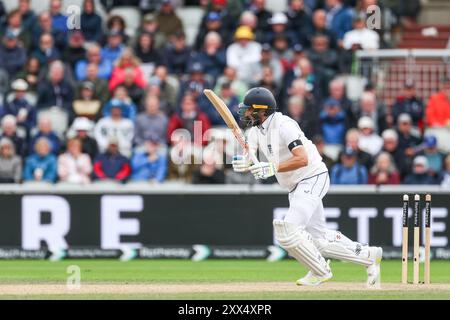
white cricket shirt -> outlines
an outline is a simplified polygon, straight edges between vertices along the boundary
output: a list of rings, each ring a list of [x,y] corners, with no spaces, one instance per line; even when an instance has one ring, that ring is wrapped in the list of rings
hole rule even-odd
[[[276,177],[280,185],[290,191],[294,189],[301,180],[308,178],[327,171],[327,169],[315,145],[306,137],[296,121],[278,112],[276,112],[268,117],[261,126],[250,128],[248,135],[248,144],[250,149],[254,152],[258,149],[263,153],[268,160],[276,165],[292,157],[293,156],[288,146],[298,145],[294,142],[298,140],[305,149],[308,156],[308,165],[304,167],[288,172],[276,173]]]

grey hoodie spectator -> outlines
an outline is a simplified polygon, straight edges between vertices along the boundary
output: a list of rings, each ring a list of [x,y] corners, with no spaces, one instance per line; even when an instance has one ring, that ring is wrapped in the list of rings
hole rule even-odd
[[[145,100],[145,111],[141,113],[140,112],[136,118],[135,125],[135,135],[134,142],[138,145],[142,145],[152,137],[156,135],[158,144],[166,144],[166,136],[168,119],[166,115],[160,111],[160,107],[159,100],[156,96],[148,95]]]
[[[0,141],[0,183],[16,183],[20,182],[22,174],[22,161],[20,157],[15,154],[14,146],[11,140],[7,138],[1,138]]]

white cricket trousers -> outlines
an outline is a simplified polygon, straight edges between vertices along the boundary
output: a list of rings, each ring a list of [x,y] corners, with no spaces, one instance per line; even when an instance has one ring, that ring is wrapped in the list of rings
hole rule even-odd
[[[288,212],[285,217],[284,221],[294,224],[307,231],[314,239],[325,239],[327,230],[323,204],[322,201],[328,190],[330,185],[330,181],[328,172],[324,172],[301,181],[300,181],[296,188],[289,193],[289,198],[290,206]]]

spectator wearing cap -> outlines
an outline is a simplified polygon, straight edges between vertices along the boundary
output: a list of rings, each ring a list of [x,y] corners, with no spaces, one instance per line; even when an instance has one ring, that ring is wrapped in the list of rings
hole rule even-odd
[[[287,115],[293,119],[297,122],[307,138],[311,139],[319,133],[319,127],[317,121],[317,110],[307,110],[305,105],[304,100],[301,96],[291,96],[288,101],[287,110]]]
[[[358,127],[360,134],[359,141],[358,145],[360,149],[368,153],[372,156],[376,156],[381,150],[383,145],[383,141],[381,137],[377,134],[375,130],[375,126],[372,118],[366,116],[362,116],[358,121]]]
[[[444,168],[440,176],[440,181],[442,188],[447,189],[445,190],[450,190],[450,154],[449,154],[445,157],[444,164]]]
[[[355,113],[356,118],[368,117],[372,120],[374,124],[374,128],[375,132],[380,133],[387,128],[386,114],[382,108],[379,108],[375,94],[369,91],[364,91],[361,96],[358,107]]]
[[[181,20],[175,12],[172,2],[174,0],[163,0],[161,7],[158,13],[156,18],[159,25],[159,30],[167,37],[169,37],[175,33],[183,30],[183,25]]]
[[[37,48],[33,51],[31,55],[39,60],[41,67],[45,67],[52,62],[59,59],[61,55],[59,49],[55,45],[53,37],[51,33],[42,33],[39,38],[39,44]]]
[[[195,40],[194,49],[198,51],[202,50],[204,48],[206,35],[211,32],[215,32],[220,35],[221,41],[226,48],[230,42],[228,30],[222,24],[221,17],[218,12],[211,11],[207,14],[206,19],[206,24],[204,29],[200,29]]]
[[[327,23],[327,12],[323,9],[316,9],[312,15],[312,31],[310,34],[306,34],[306,39],[304,39],[302,44],[308,47],[310,44],[314,35],[317,34],[324,34],[329,38],[330,48],[336,49],[338,47],[337,44],[336,34],[332,30],[328,28]]]
[[[108,83],[106,79],[99,78],[98,74],[99,70],[99,66],[94,63],[90,63],[86,65],[86,72],[85,81],[91,82],[94,87],[94,97],[99,100],[104,104],[107,102],[110,96],[108,88]],[[78,83],[77,99],[80,98],[79,94],[82,86],[84,82],[80,81]]]
[[[294,32],[288,29],[288,19],[286,15],[282,12],[278,12],[273,14],[273,16],[269,19],[269,23],[271,27],[271,30],[267,32],[264,41],[273,45],[274,40],[277,35],[282,35],[286,38],[288,42],[288,46],[291,47],[299,42]]]
[[[372,155],[365,151],[361,150],[359,145],[360,137],[360,133],[357,128],[353,128],[349,130],[348,130],[345,137],[345,147],[353,149],[356,153],[358,161],[361,165],[365,166],[367,170],[370,170],[373,165],[373,159]]]
[[[65,66],[59,61],[54,61],[49,67],[48,74],[48,78],[46,79],[38,85],[38,94],[37,109],[44,109],[56,106],[65,110],[70,114],[72,110],[72,105],[74,93],[71,83],[67,80]]]
[[[188,70],[188,63],[191,58],[192,50],[189,46],[186,45],[185,33],[179,32],[171,36],[169,42],[164,50],[164,54],[169,73],[180,77],[186,74]]]
[[[450,77],[446,77],[442,82],[441,91],[434,94],[430,97],[426,110],[426,122],[427,126],[431,128],[435,127],[437,128],[441,127],[450,126]]]
[[[379,49],[380,45],[380,39],[378,34],[376,31],[368,29],[366,25],[365,17],[358,15],[353,18],[353,30],[350,30],[345,33],[343,39],[343,48],[346,50],[350,50],[355,48],[365,50],[374,50]]]
[[[23,181],[43,181],[52,183],[56,181],[57,175],[57,162],[56,157],[51,151],[51,143],[44,137],[40,137],[36,142],[34,146],[34,151],[31,155],[26,158],[23,173]]]
[[[382,185],[395,185],[400,184],[400,175],[396,167],[391,155],[387,152],[381,152],[376,158],[375,165],[371,168],[368,181],[369,184]]]
[[[111,77],[109,83],[109,90],[112,91],[119,85],[124,83],[127,73],[132,72],[133,83],[134,83],[141,88],[143,88],[148,84],[145,78],[142,70],[140,66],[140,60],[135,56],[133,52],[129,47],[123,50],[121,55],[116,62],[112,72]]]
[[[268,10],[266,9],[265,4],[266,6],[265,0],[251,0],[251,3],[249,9],[251,11],[257,16],[258,20],[258,25],[257,29],[266,32],[270,30],[270,23],[269,21],[272,16],[272,13]]]
[[[209,76],[205,74],[205,70],[203,65],[198,62],[194,62],[189,68],[189,78],[182,82],[180,86],[178,101],[180,101],[184,94],[189,91],[194,96],[197,101],[200,99],[205,101],[205,104],[208,100],[203,94],[203,90],[212,86],[208,80]]]
[[[79,91],[77,97],[73,102],[73,110],[76,117],[86,117],[93,120],[97,120],[100,116],[101,105],[101,101],[95,96],[95,85],[90,81],[83,81],[79,87]]]
[[[424,113],[425,109],[423,100],[419,97],[417,95],[414,80],[408,79],[405,83],[401,95],[397,97],[392,107],[392,111],[394,119],[394,123],[397,124],[397,120],[400,114],[405,113],[409,114],[412,117],[413,125],[419,128],[422,128],[424,123],[423,124]]]
[[[319,124],[320,130],[326,144],[335,144],[342,145],[344,141],[344,137],[347,130],[347,122],[346,117],[344,112],[341,108],[340,103],[336,99],[330,98],[325,101],[323,110],[319,113]]]
[[[120,107],[122,111],[122,116],[127,119],[134,121],[136,116],[137,110],[136,106],[128,94],[128,91],[126,87],[122,85],[120,85],[114,90],[112,99],[104,106],[102,111],[103,115],[107,117],[111,115],[111,108],[116,107]]]
[[[438,177],[444,166],[444,161],[445,155],[438,150],[437,143],[437,138],[432,135],[428,135],[424,137],[424,140],[421,147],[424,151],[417,153],[426,157],[429,165],[429,173],[435,177]]]
[[[220,35],[215,31],[211,31],[205,36],[203,48],[197,53],[192,57],[190,64],[197,62],[201,64],[206,72],[212,79],[214,84],[218,77],[222,74],[224,69],[226,65],[226,52],[222,45],[222,39]]]
[[[57,168],[58,176],[60,181],[75,184],[86,184],[90,182],[90,176],[92,172],[92,165],[91,160],[88,154],[82,153],[82,145],[81,141],[76,138],[72,138],[67,141],[67,148],[66,152],[58,156],[57,162],[58,166]]]
[[[76,30],[69,33],[68,38],[68,44],[62,54],[62,57],[65,62],[69,63],[73,70],[75,68],[77,63],[82,60],[85,59],[86,55],[85,43],[85,39],[82,32],[78,30]]]
[[[35,49],[39,47],[40,38],[42,34],[47,33],[51,34],[53,38],[54,44],[59,50],[63,50],[66,45],[66,33],[60,30],[53,28],[53,18],[49,11],[44,11],[39,15],[38,20],[38,25],[32,30],[32,34],[31,49]]]
[[[19,44],[17,36],[12,30],[8,30],[3,38],[2,44],[0,46],[0,67],[6,70],[10,77],[14,77],[22,68],[25,63],[27,58],[26,54],[26,50]]]
[[[91,161],[97,156],[98,152],[98,146],[96,140],[91,137],[90,134],[93,128],[93,123],[88,118],[82,117],[76,117],[71,127],[72,132],[74,132],[72,137],[77,139],[81,142],[82,148],[82,152],[88,154],[91,160]]]
[[[368,180],[368,173],[366,168],[362,165],[358,163],[357,158],[357,154],[353,149],[349,148],[345,148],[340,157],[340,163],[335,164],[332,168],[331,172],[330,179],[331,184],[338,185],[362,185],[367,184]]]
[[[312,34],[312,28],[311,13],[305,6],[304,0],[292,0],[289,2],[289,6],[285,14],[288,20],[288,24],[287,29],[292,32],[296,35],[297,42],[301,43],[305,46],[305,38]]]
[[[29,150],[30,155],[35,148],[35,145],[40,138],[45,138],[49,144],[51,153],[55,155],[55,156],[59,154],[60,149],[61,145],[61,141],[57,135],[53,130],[51,120],[46,117],[41,117],[38,121],[37,127],[37,131],[32,137],[30,141]]]
[[[75,66],[75,75],[78,81],[82,80],[86,80],[87,74],[87,66],[92,63],[97,64],[97,78],[102,79],[108,80],[110,78],[112,70],[112,66],[111,61],[103,58],[101,48],[98,44],[94,43],[89,45],[86,51],[86,59],[80,60]]]
[[[166,115],[160,110],[160,103],[159,99],[155,96],[151,95],[147,95],[144,105],[145,106],[145,110],[137,115],[135,123],[134,142],[137,146],[141,146],[145,144],[149,139],[153,139],[157,141],[159,145],[166,145],[166,135],[167,131],[168,119]]]
[[[251,81],[252,77],[252,65],[259,63],[261,56],[261,45],[253,40],[254,39],[254,35],[251,29],[246,26],[240,26],[235,33],[235,42],[228,47],[226,55],[227,65],[236,69],[238,78],[244,81]]]
[[[329,82],[328,91],[330,97],[340,101],[342,109],[345,111],[350,127],[356,127],[356,117],[355,113],[353,109],[353,104],[351,100],[347,98],[346,93],[346,89],[344,80],[340,78],[336,78]]]
[[[111,29],[107,35],[107,41],[105,45],[101,51],[101,55],[102,59],[107,60],[112,66],[120,58],[125,48],[123,31],[115,29]]]
[[[16,37],[21,46],[25,48],[25,50],[29,50],[31,45],[31,34],[30,32],[31,28],[26,28],[23,24],[23,17],[20,9],[18,8],[8,13],[6,18],[5,25],[2,25],[2,37],[6,36],[6,34],[11,33]]]
[[[326,0],[325,2],[327,10],[326,17],[327,24],[327,28],[333,31],[336,35],[340,46],[342,47],[342,41],[346,32],[352,30],[352,23],[354,14],[353,10],[349,8],[344,5],[342,0]]]
[[[0,138],[0,183],[20,183],[22,176],[22,159],[17,155],[16,155],[14,146],[11,140],[7,138]]]
[[[311,48],[307,50],[307,56],[311,62],[314,66],[315,71],[323,80],[325,85],[334,78],[338,71],[338,65],[339,57],[337,51],[331,48],[330,49],[329,40],[326,35],[320,34],[315,34],[312,39]],[[322,92],[326,92],[328,88],[326,87],[321,87]]]
[[[167,173],[167,169],[168,163],[166,153],[159,150],[159,137],[151,137],[145,142],[142,150],[136,150],[131,160],[132,173],[131,178],[132,181],[144,181],[161,183],[165,180]]]
[[[169,121],[167,131],[167,141],[172,144],[172,136],[177,129],[186,129],[190,134],[191,140],[196,146],[206,145],[207,142],[204,138],[205,132],[212,126],[206,114],[199,109],[196,102],[195,97],[192,93],[188,92],[183,97],[181,100],[181,105],[180,110],[172,115]],[[200,130],[195,130],[195,126],[199,126]]]
[[[403,183],[409,185],[433,185],[438,184],[438,180],[429,174],[429,164],[427,159],[424,155],[415,157],[413,162],[412,173],[406,176]]]
[[[415,156],[417,152],[416,148],[422,143],[422,140],[419,133],[415,131],[412,125],[412,117],[408,114],[404,113],[399,115],[397,123],[397,131],[399,139],[399,143],[398,148],[403,151],[405,157],[411,157]]]
[[[95,42],[99,43],[102,41],[103,37],[102,24],[102,20],[100,16],[95,12],[95,0],[84,0],[83,5],[83,10],[80,17],[80,22],[81,30],[86,40],[90,42]]]
[[[52,28],[65,34],[68,32],[67,16],[61,13],[62,9],[62,0],[50,0],[50,3],[49,10],[52,17]]]
[[[153,34],[147,32],[143,32],[138,36],[138,40],[134,50],[137,57],[141,62],[150,66],[153,71],[157,66],[165,64],[165,60],[161,52],[154,47],[154,39]]]
[[[17,121],[17,125],[24,128],[28,135],[31,130],[36,124],[36,110],[35,106],[30,103],[26,96],[28,88],[29,87],[26,81],[22,79],[17,79],[12,82],[11,87],[13,91],[12,99],[7,99],[3,111],[0,115],[9,114],[15,116]]]
[[[210,12],[218,13],[220,17],[221,23],[225,30],[232,32],[236,29],[239,16],[240,12],[242,12],[242,5],[239,1],[221,0],[211,0],[209,5],[202,18],[200,25],[199,30],[206,29],[206,25],[208,16]]]
[[[253,72],[255,80],[259,80],[263,78],[263,68],[268,67],[272,70],[274,81],[277,83],[281,83],[284,72],[283,66],[279,59],[275,58],[272,52],[272,46],[268,43],[264,43],[261,47],[261,59],[259,63],[255,65],[255,71]]]
[[[112,103],[109,110],[110,115],[102,118],[98,121],[94,129],[94,135],[98,145],[100,152],[104,152],[107,150],[110,138],[118,139],[120,153],[127,157],[131,155],[134,131],[134,124],[132,120],[122,117],[123,109],[120,103]]]
[[[19,0],[18,6],[18,10],[21,16],[21,27],[25,30],[32,30],[35,26],[36,28],[37,21],[37,17],[34,11],[31,9],[30,4],[31,0]]]
[[[5,115],[1,120],[1,134],[0,138],[7,138],[13,142],[16,153],[20,156],[24,158],[27,153],[27,149],[26,142],[23,136],[18,133],[17,129],[17,125],[16,118],[12,115]]]
[[[164,33],[159,29],[159,24],[156,15],[152,13],[146,13],[143,17],[139,33],[145,32],[153,34],[154,43],[154,47],[159,50],[163,49],[166,45],[167,40],[171,38],[170,37],[166,37]],[[171,35],[171,37],[175,34],[179,34],[184,32],[181,30]]]
[[[105,151],[97,156],[94,161],[93,171],[93,175],[95,180],[111,180],[121,182],[127,181],[131,173],[131,167],[129,161],[127,157],[121,154],[120,149],[120,143],[117,138],[111,137],[106,142],[106,146]]]

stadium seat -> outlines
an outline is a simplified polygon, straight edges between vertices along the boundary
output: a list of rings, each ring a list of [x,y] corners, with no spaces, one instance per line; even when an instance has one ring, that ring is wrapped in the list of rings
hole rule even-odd
[[[330,144],[326,144],[324,147],[324,154],[331,158],[333,161],[337,161],[340,153],[342,149],[342,145]]]
[[[191,45],[194,43],[202,18],[204,14],[204,10],[198,7],[185,7],[176,9],[176,13],[180,18],[182,20],[184,29],[186,36],[186,44]]]
[[[266,9],[273,12],[282,12],[286,11],[288,5],[288,1],[286,0],[266,0]]]
[[[122,17],[125,21],[127,26],[125,31],[128,36],[133,37],[134,37],[136,32],[140,26],[141,22],[141,14],[139,10],[135,7],[127,6],[123,6],[125,7],[119,7],[115,8],[110,11],[110,16],[114,15],[118,15]]]
[[[53,107],[43,110],[37,112],[37,118],[38,122],[41,117],[49,117],[52,124],[53,131],[57,134],[60,139],[64,139],[64,134],[66,131],[68,127],[69,119],[68,113],[64,110],[58,107]]]

